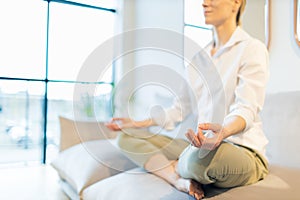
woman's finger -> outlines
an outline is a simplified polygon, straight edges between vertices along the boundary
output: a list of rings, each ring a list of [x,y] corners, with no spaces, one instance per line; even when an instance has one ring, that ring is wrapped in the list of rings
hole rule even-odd
[[[109,123],[105,124],[107,128],[108,128],[115,131],[120,130],[121,130],[121,128],[118,124],[114,123]]]
[[[189,129],[186,134],[185,134],[188,140],[192,143],[193,139],[193,137],[190,132]]]
[[[114,117],[110,120],[113,122],[117,121],[121,121],[125,118],[118,117]]]
[[[200,142],[202,144],[206,138],[203,133],[202,129],[200,128],[198,128],[198,132],[197,135],[198,139]]]
[[[200,147],[201,145],[200,141],[198,139],[193,130],[189,129],[187,133],[186,134],[187,137],[192,144],[193,145],[197,147]]]
[[[192,143],[192,139],[188,133],[185,133],[185,135],[189,142]]]
[[[202,123],[198,125],[198,129],[199,128],[203,130],[212,130],[213,132],[217,132],[221,130],[222,126],[220,124],[212,123]]]

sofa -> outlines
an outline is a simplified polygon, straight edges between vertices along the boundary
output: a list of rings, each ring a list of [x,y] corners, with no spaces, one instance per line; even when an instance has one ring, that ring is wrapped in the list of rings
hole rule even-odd
[[[51,164],[60,176],[60,182],[63,189],[68,196],[73,200],[77,200],[81,199],[86,200],[124,200],[176,200],[193,199],[193,197],[178,191],[165,181],[138,167],[124,156],[119,150],[116,145],[116,133],[107,129],[102,122],[97,122],[77,121],[60,116],[61,137],[60,152]],[[300,151],[300,91],[293,91],[289,92],[284,92],[267,94],[264,108],[261,114],[264,130],[270,141],[267,150],[267,154],[270,164],[270,172],[264,180],[252,185],[227,189],[217,188],[211,185],[205,185],[204,190],[206,195],[205,199],[220,200],[228,199],[233,200],[238,199],[265,200],[272,199],[289,200],[300,199],[300,157],[298,154]]]

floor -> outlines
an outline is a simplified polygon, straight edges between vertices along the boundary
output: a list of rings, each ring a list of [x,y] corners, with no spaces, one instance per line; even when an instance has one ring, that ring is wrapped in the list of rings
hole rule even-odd
[[[59,179],[55,170],[51,166],[43,165],[37,166],[20,167],[2,168],[0,170],[0,199],[7,200],[62,200],[69,200],[60,188],[58,181]]]

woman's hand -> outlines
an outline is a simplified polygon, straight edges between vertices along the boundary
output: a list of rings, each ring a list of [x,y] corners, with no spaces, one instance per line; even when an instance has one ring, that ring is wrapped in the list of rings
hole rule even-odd
[[[212,150],[219,146],[225,137],[224,138],[225,132],[225,131],[221,125],[217,124],[207,123],[203,123],[205,124],[199,124],[198,128],[198,132],[196,135],[193,130],[189,129],[187,133],[185,134],[188,139],[192,144],[194,146],[200,148],[209,149],[207,150]],[[211,133],[212,134],[208,133],[205,136],[203,132],[203,131],[210,131]]]
[[[151,126],[156,124],[152,119],[148,119],[141,121],[136,121],[129,118],[112,118],[112,120],[110,122],[106,123],[106,127],[114,131],[118,131],[123,129],[124,128],[143,128]]]
[[[114,131],[118,131],[124,128],[133,128],[137,126],[137,123],[133,120],[132,120],[129,118],[111,118],[113,119],[109,122],[105,124],[107,128],[108,128]]]

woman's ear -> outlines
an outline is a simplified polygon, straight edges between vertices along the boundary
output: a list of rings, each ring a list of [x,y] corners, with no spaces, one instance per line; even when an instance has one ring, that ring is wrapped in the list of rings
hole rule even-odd
[[[240,0],[235,0],[236,5],[237,4],[240,4]]]
[[[234,7],[232,11],[234,12],[238,12],[240,8],[241,4],[241,0],[234,0]]]
[[[240,2],[243,0],[235,0],[235,3],[238,8],[239,9],[242,3]]]

